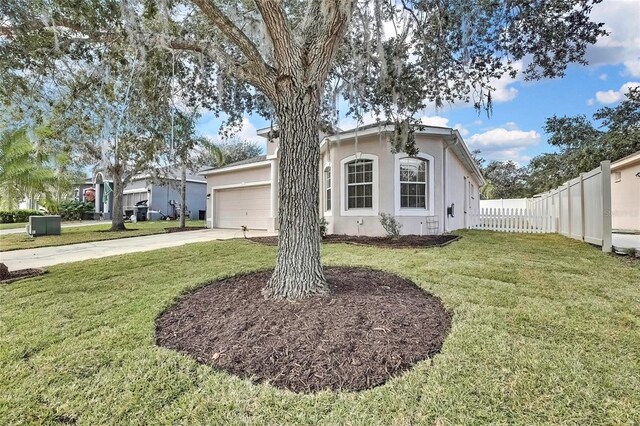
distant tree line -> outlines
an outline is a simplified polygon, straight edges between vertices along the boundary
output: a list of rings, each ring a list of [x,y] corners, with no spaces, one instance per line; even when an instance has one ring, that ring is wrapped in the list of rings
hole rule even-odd
[[[487,199],[530,197],[557,187],[582,173],[596,168],[604,160],[616,161],[640,150],[640,87],[630,89],[626,95],[626,99],[615,107],[602,107],[593,116],[593,122],[583,115],[568,117],[551,117],[546,120],[545,130],[550,136],[548,141],[550,145],[556,148],[555,152],[541,154],[533,158],[527,166],[521,166],[511,160],[486,162],[481,156],[481,151],[474,151],[474,156],[486,179],[486,183],[481,190],[483,196]]]

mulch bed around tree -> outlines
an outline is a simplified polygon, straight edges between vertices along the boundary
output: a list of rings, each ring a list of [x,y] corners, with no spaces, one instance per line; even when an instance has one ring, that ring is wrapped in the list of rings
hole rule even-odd
[[[439,352],[450,328],[451,318],[439,299],[425,292],[410,281],[385,272],[363,268],[331,267],[324,270],[331,288],[331,295],[294,301],[264,299],[261,290],[271,275],[270,271],[234,277],[212,283],[184,296],[156,320],[156,344],[188,354],[199,362],[257,382],[268,382],[275,386],[298,392],[310,393],[325,389],[348,391],[357,391],[380,385],[410,368],[419,361],[432,357]]]
[[[176,227],[166,228],[166,232],[169,233],[179,232],[192,231],[208,229],[205,227],[190,227],[188,226],[184,228]]]
[[[332,234],[327,236],[321,241],[325,243],[342,243],[383,247],[404,248],[414,248],[441,247],[461,238],[461,236],[451,235],[429,235],[425,236],[411,235],[404,235],[395,240],[388,237],[355,236]],[[277,245],[278,240],[278,236],[269,236],[267,237],[250,237],[249,240],[266,245]]]
[[[34,277],[45,274],[47,272],[45,269],[37,268],[27,268],[29,269],[24,269],[12,271],[9,271],[10,277],[5,278],[5,275],[0,280],[0,284],[8,284],[24,279]]]

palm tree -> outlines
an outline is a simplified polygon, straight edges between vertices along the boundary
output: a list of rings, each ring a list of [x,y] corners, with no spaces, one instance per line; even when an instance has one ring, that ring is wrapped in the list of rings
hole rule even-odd
[[[45,194],[49,185],[53,182],[55,177],[52,169],[48,167],[46,154],[35,149],[28,136],[25,127],[15,130],[5,130],[0,133],[0,207],[8,210],[17,208],[19,203],[27,197],[33,205],[34,200]]]

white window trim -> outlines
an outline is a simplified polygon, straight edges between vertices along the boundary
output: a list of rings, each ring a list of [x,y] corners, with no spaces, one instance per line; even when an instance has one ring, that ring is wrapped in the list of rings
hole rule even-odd
[[[322,200],[323,198],[323,208],[324,216],[328,216],[328,217],[332,216],[332,213],[334,202],[333,202],[335,187],[334,179],[335,175],[332,169],[331,163],[327,163],[323,168],[322,179],[323,195]],[[327,199],[326,195],[327,191],[326,180],[326,171],[329,170],[331,174],[331,209],[327,209]]]
[[[434,168],[435,164],[434,157],[425,153],[418,153],[415,157],[422,159],[428,162],[427,169],[428,169],[427,186],[426,190],[428,195],[427,200],[428,209],[402,208],[400,196],[401,192],[400,175],[400,160],[404,158],[412,158],[405,153],[399,153],[394,155],[394,198],[395,216],[433,216],[435,211],[434,206],[434,194],[435,190],[434,173]]]
[[[342,216],[378,216],[379,210],[379,182],[378,159],[377,155],[358,152],[354,155],[343,158],[340,162],[340,211]],[[346,170],[347,164],[355,160],[373,160],[372,169],[373,174],[372,187],[372,208],[357,208],[347,209],[347,174]],[[332,178],[336,175],[334,171]]]

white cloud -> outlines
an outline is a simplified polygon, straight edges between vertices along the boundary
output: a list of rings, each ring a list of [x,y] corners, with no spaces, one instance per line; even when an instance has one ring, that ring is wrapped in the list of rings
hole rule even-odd
[[[234,137],[240,140],[254,143],[261,147],[265,151],[266,143],[266,139],[257,135],[257,128],[251,123],[247,117],[243,117],[242,122],[239,128],[233,129],[236,131],[229,133]],[[215,143],[224,143],[229,142],[218,134],[209,132],[204,135]]]
[[[423,124],[431,126],[442,127],[449,127],[449,123],[448,125],[449,120],[447,118],[439,116],[425,116],[420,119],[420,120]]]
[[[519,130],[514,123],[507,123],[505,126],[474,134],[466,140],[471,151],[477,149],[481,151],[481,156],[490,161],[495,160],[499,161],[512,160],[521,163],[525,163],[529,161],[531,157],[523,152],[528,149],[539,144],[541,140],[541,135],[537,132],[533,130],[527,131]]]
[[[512,78],[508,75],[503,75],[501,78],[492,82],[492,85],[494,89],[491,94],[493,102],[500,103],[507,102],[515,99],[519,91],[510,85],[514,84],[517,80]]]
[[[469,130],[463,127],[462,124],[457,123],[453,128],[459,131],[460,134],[464,137],[465,137],[469,134]]]
[[[486,148],[491,149],[495,148],[518,147],[527,147],[537,145],[540,141],[540,134],[533,130],[528,131],[516,130],[509,130],[505,128],[497,128],[481,133],[472,135],[468,140],[469,144],[475,148]]]
[[[606,73],[604,73],[600,75],[599,78],[599,79],[604,81],[607,80],[608,76]]]
[[[619,90],[614,90],[600,91],[596,92],[595,97],[599,103],[604,104],[610,104],[617,103],[625,99],[625,95],[629,90],[631,88],[640,86],[640,82],[627,82],[621,86]]]
[[[603,2],[594,6],[591,15],[591,19],[596,22],[603,22],[610,35],[599,39],[597,43],[587,49],[586,59],[593,65],[611,65],[624,64],[626,75],[640,76],[640,33],[636,24],[640,21],[640,8],[637,0],[620,0]]]
[[[624,62],[626,69],[627,74],[633,77],[640,77],[640,57],[639,59],[629,60]]]

